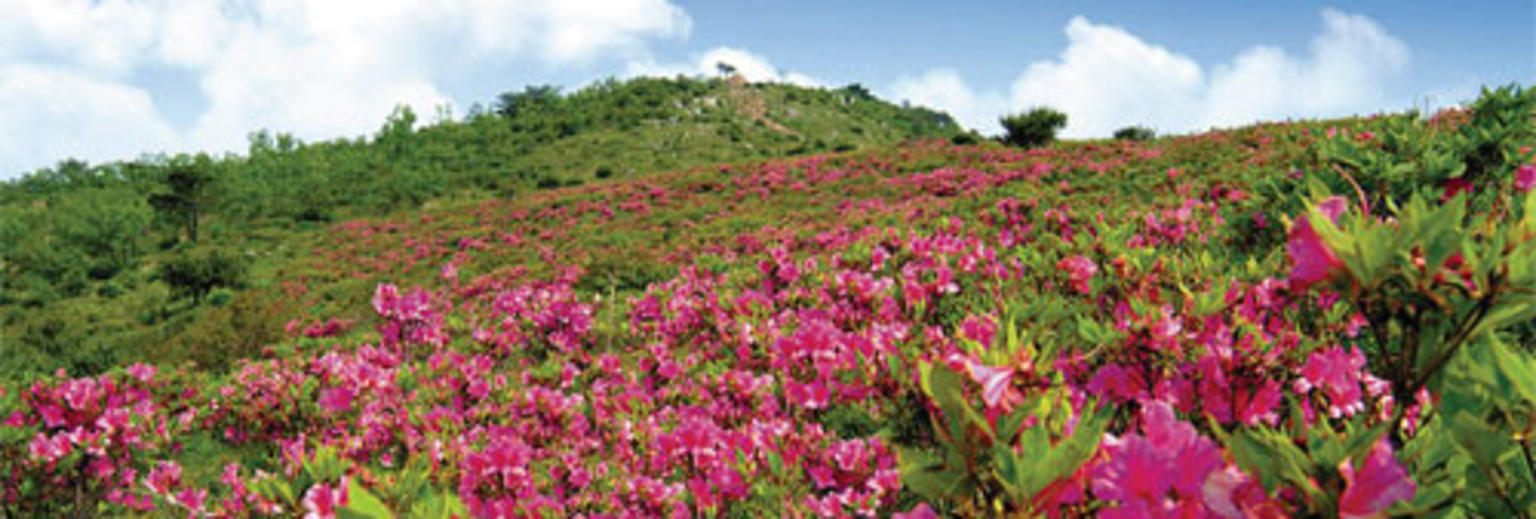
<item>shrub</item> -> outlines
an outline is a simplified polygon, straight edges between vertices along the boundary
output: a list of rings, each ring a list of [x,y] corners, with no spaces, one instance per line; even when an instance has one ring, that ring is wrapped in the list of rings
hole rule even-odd
[[[1003,142],[1016,146],[1030,148],[1048,145],[1056,139],[1056,133],[1067,125],[1067,115],[1048,107],[1036,107],[1022,113],[1003,116],[1000,121],[1006,132]]]
[[[125,291],[121,285],[111,281],[107,281],[100,286],[97,291],[98,295],[103,298],[114,298],[122,295]]]
[[[958,133],[951,137],[950,142],[956,145],[974,145],[980,143],[982,139],[978,133],[974,131],[970,131],[966,132]]]
[[[225,306],[233,299],[234,295],[232,291],[227,288],[217,288],[212,290],[211,290],[207,298],[208,302],[215,307],[221,307]]]
[[[1150,140],[1156,137],[1156,132],[1150,128],[1138,125],[1134,125],[1121,128],[1117,130],[1113,133],[1113,138],[1118,140],[1141,141],[1145,141]]]
[[[199,304],[208,293],[216,287],[237,287],[243,282],[245,265],[234,253],[218,248],[197,248],[185,251],[161,265],[158,278],[168,284],[177,298],[190,297]]]

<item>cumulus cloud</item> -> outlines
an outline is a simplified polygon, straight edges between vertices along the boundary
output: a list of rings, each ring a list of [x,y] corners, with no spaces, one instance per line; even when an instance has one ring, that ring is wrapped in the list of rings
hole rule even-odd
[[[1149,125],[1161,131],[1191,131],[1278,118],[1334,116],[1376,110],[1390,101],[1383,96],[1384,86],[1405,69],[1410,59],[1407,46],[1368,17],[1327,9],[1322,12],[1323,31],[1313,39],[1305,56],[1294,56],[1275,46],[1255,46],[1225,63],[1208,68],[1178,52],[1145,41],[1122,28],[1075,17],[1066,26],[1067,47],[1055,59],[1029,64],[1007,94],[973,91],[955,73],[941,70],[899,80],[892,89],[897,96],[955,113],[964,124],[983,131],[996,131],[996,116],[1045,104],[1068,113],[1070,122],[1063,134],[1074,137],[1107,136],[1118,128],[1134,124]]]
[[[15,151],[0,158],[0,179],[71,156],[91,160],[131,159],[125,150],[241,149],[249,132],[265,127],[312,139],[362,133],[377,127],[397,104],[407,104],[423,113],[450,101],[433,79],[466,68],[523,59],[558,66],[582,65],[601,59],[633,60],[643,57],[650,40],[687,37],[692,19],[668,0],[325,0],[17,0],[0,20],[0,68],[6,88],[0,88],[0,106],[27,106],[63,95],[95,93],[113,101],[79,98],[67,109],[6,109],[0,135]],[[205,108],[187,128],[172,128],[154,104],[140,73],[146,70],[175,70],[194,78]],[[64,129],[85,128],[110,140],[60,137]]]
[[[1006,96],[996,93],[976,92],[970,89],[958,73],[949,69],[932,69],[918,76],[900,78],[886,91],[887,97],[898,100],[905,100],[915,104],[942,109],[954,117],[966,127],[989,133],[1000,130],[997,121],[999,114],[1006,110],[1007,104]]]
[[[174,132],[158,118],[147,92],[118,84],[44,66],[22,65],[0,65],[0,107],[0,137],[0,157],[40,157],[50,161],[80,155],[80,151],[88,149],[103,156],[133,157],[147,148],[163,147],[172,143]]]
[[[791,71],[782,71],[773,65],[767,58],[743,49],[725,46],[713,48],[697,56],[692,62],[682,63],[658,63],[648,60],[639,60],[629,63],[626,72],[626,76],[645,76],[670,77],[679,75],[690,76],[706,76],[718,73],[717,65],[723,63],[731,66],[749,82],[778,82],[810,87],[824,86],[823,82],[805,74]]]

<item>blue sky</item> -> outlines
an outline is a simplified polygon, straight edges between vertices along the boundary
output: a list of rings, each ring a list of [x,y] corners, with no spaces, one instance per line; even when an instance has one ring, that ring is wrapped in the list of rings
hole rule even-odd
[[[716,61],[729,61],[753,79],[835,86],[858,82],[893,100],[907,100],[949,111],[967,125],[991,133],[998,114],[1042,103],[1069,113],[1068,136],[1099,136],[1127,124],[1145,124],[1170,133],[1265,120],[1398,110],[1427,102],[1442,105],[1472,98],[1480,85],[1536,80],[1536,1],[1470,2],[1139,2],[1085,1],[937,2],[609,0],[325,0],[1,0],[8,15],[0,19],[0,179],[71,157],[99,161],[131,159],[144,152],[241,151],[250,132],[264,127],[315,140],[372,133],[397,103],[430,115],[442,104],[462,108],[528,84],[554,83],[570,89],[606,76],[708,73]]]

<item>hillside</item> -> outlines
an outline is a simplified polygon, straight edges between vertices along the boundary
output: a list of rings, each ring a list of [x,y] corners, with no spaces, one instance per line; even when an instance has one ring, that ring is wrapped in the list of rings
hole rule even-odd
[[[462,121],[443,118],[424,126],[408,108],[399,110],[371,137],[305,144],[283,134],[254,133],[248,154],[217,157],[198,155],[92,166],[71,161],[0,185],[0,327],[11,354],[0,363],[0,379],[57,369],[86,374],[137,360],[166,360],[237,341],[248,354],[277,337],[283,323],[253,314],[246,291],[271,290],[288,280],[281,275],[308,254],[307,245],[336,221],[464,201],[513,198],[555,188],[630,179],[703,165],[889,145],[908,140],[951,137],[960,130],[946,114],[889,104],[855,85],[835,90],[717,79],[680,78],[599,82],[566,95],[549,86],[504,94],[488,107],[474,107]],[[196,330],[233,326],[214,338]],[[167,264],[188,267],[177,271],[167,280]]]
[[[695,143],[691,129],[660,140],[605,141],[578,131],[528,155],[522,164],[575,164],[535,188],[488,186],[398,209],[226,228],[223,247],[255,258],[244,287],[179,299],[168,310],[179,332],[141,345],[142,364],[117,356],[103,370],[34,375],[0,389],[0,497],[0,515],[127,514],[291,515],[339,508],[364,516],[965,516],[1274,517],[1423,515],[1516,516],[1536,510],[1536,467],[1529,456],[1536,386],[1536,88],[1491,90],[1465,110],[1269,124],[1158,139],[1059,142],[1033,149],[909,137],[953,124],[901,123],[895,106],[867,117],[834,92],[704,82],[694,104],[652,106],[673,113],[717,103],[753,147],[690,164],[650,151]],[[144,253],[119,295],[92,294],[7,307],[20,323],[86,307],[133,320],[156,312],[152,267],[181,252],[217,264],[204,244]],[[409,132],[425,143],[483,124],[478,120]],[[77,190],[54,200],[31,194],[23,208],[109,194]],[[68,338],[83,318],[70,316],[58,330],[25,332]],[[387,131],[368,143],[325,146],[397,149]],[[838,144],[854,126],[871,142],[839,151]],[[555,129],[530,114],[516,135]],[[605,142],[631,155],[576,154]],[[818,116],[795,107],[828,104],[848,108]],[[795,156],[808,139],[833,149]],[[602,166],[612,174],[569,182]]]

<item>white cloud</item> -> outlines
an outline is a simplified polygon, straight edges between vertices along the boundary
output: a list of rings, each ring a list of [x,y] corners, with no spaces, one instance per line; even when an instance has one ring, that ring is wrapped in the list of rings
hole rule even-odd
[[[1323,31],[1311,41],[1307,56],[1295,57],[1276,47],[1260,46],[1246,50],[1230,62],[1207,69],[1189,57],[1141,39],[1119,27],[1094,23],[1082,17],[1073,18],[1065,29],[1068,45],[1056,59],[1030,64],[1014,83],[1004,102],[994,101],[1003,94],[973,91],[954,73],[941,70],[899,80],[892,89],[899,96],[952,112],[965,124],[981,130],[998,130],[993,121],[1003,112],[1047,104],[1069,114],[1069,125],[1063,133],[1071,137],[1106,136],[1118,128],[1133,124],[1150,125],[1161,131],[1191,131],[1269,119],[1331,116],[1378,110],[1389,102],[1382,93],[1386,84],[1408,65],[1409,49],[1369,18],[1329,9],[1322,11]]]
[[[627,67],[626,76],[651,76],[668,77],[680,75],[689,76],[710,76],[718,73],[717,64],[728,64],[749,82],[778,82],[810,87],[825,86],[820,80],[798,72],[778,70],[767,58],[740,48],[722,46],[713,48],[697,56],[692,63],[673,63],[659,64],[649,60],[632,61]]]
[[[963,126],[989,133],[1000,131],[998,116],[1007,109],[1007,100],[1003,95],[995,93],[977,93],[968,87],[958,73],[949,69],[933,69],[915,77],[901,77],[888,90],[888,97],[899,101],[904,100],[916,104],[945,111],[957,119]]]
[[[85,158],[110,157],[134,157],[146,149],[167,146],[173,139],[173,131],[158,118],[147,92],[108,81],[103,81],[49,67],[25,65],[0,65],[0,107],[0,137],[0,157],[21,157],[39,160],[36,166],[48,165],[70,156]]]
[[[1066,29],[1069,44],[1058,60],[1031,64],[1013,86],[1009,104],[1016,109],[1047,104],[1069,114],[1069,124],[1065,134],[1073,136],[1106,135],[1118,126],[1142,121],[1162,126],[1185,119],[1192,103],[1197,103],[1205,78],[1200,66],[1191,59],[1158,46],[1148,44],[1120,28],[1093,24],[1079,16],[1070,21]]]
[[[667,0],[322,0],[14,0],[0,20],[0,70],[7,70],[0,106],[21,106],[50,89],[38,73],[18,74],[11,70],[47,70],[46,78],[80,92],[113,93],[112,99],[132,101],[125,106],[83,99],[67,111],[7,110],[0,138],[17,151],[0,157],[0,179],[71,156],[93,160],[131,159],[123,150],[243,150],[247,133],[262,128],[291,132],[306,140],[371,132],[397,104],[405,103],[424,114],[449,100],[433,79],[473,67],[526,59],[554,66],[581,65],[600,59],[636,60],[644,56],[648,40],[687,37],[692,25],[687,13]],[[183,70],[195,78],[207,107],[188,128],[171,129],[138,80],[140,70]],[[125,144],[108,146],[97,139],[63,139],[51,131],[25,132],[15,128],[86,128]]]

